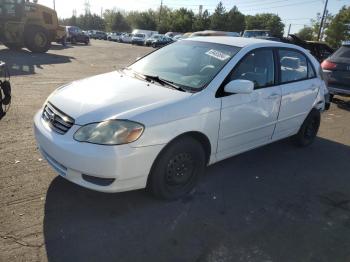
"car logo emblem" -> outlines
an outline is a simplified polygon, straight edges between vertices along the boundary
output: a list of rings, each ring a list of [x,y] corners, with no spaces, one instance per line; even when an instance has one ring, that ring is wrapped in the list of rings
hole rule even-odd
[[[55,115],[53,114],[49,114],[48,118],[50,118],[47,120],[51,123],[53,123],[55,120]]]

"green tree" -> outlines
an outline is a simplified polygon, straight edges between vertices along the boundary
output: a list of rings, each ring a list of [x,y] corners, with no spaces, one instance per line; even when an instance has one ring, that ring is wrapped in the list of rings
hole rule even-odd
[[[210,29],[224,31],[226,27],[227,19],[226,21],[227,15],[226,10],[221,1],[220,1],[216,7],[216,8],[213,14],[211,15],[210,20],[211,20]]]
[[[271,34],[274,36],[278,37],[282,37],[284,32],[284,26],[285,26],[282,22],[280,17],[277,15],[269,13],[262,13],[264,14],[259,14],[252,16],[251,15],[247,16],[245,20],[246,24],[246,29],[250,29],[251,30],[255,29],[260,30],[270,30]]]
[[[114,19],[112,25],[112,31],[126,32],[131,30],[131,28],[124,16],[123,16],[121,12],[117,12],[114,17]]]
[[[337,15],[334,16],[325,32],[326,34],[326,40],[330,45],[334,47],[338,47],[341,43],[341,41],[350,39],[350,6],[346,7],[344,5]]]
[[[192,31],[194,19],[194,14],[192,10],[189,10],[185,8],[181,8],[172,12],[171,16],[172,18],[171,26],[168,31],[181,32],[185,32]]]
[[[157,30],[161,33],[165,33],[169,31],[171,27],[172,21],[172,10],[166,6],[162,6],[162,9],[158,8],[156,12],[157,15],[155,16],[158,18],[157,25]]]
[[[303,26],[305,27],[301,29],[297,34],[298,37],[303,40],[307,41],[314,40],[314,30],[313,28],[308,26]]]
[[[225,30],[227,31],[236,32],[240,32],[244,30],[245,26],[245,16],[240,12],[236,6],[234,6],[227,14],[227,20]]]
[[[318,36],[321,20],[322,17],[320,13],[317,13],[315,19],[311,19],[312,28],[313,30],[313,36],[312,40],[318,40],[317,38]],[[332,19],[333,18],[332,15],[328,13],[325,17],[323,24],[323,26],[320,37],[320,40],[324,39],[324,33],[327,29],[329,25],[329,23]]]
[[[126,20],[124,16],[120,11],[116,12],[115,10],[106,10],[104,14],[104,18],[106,25],[106,30],[109,31],[116,31],[120,32],[129,31],[131,30],[130,26]]]
[[[195,16],[194,20],[193,29],[195,31],[202,31],[210,28],[210,24],[211,20],[210,19],[210,15],[208,11],[209,10],[206,10],[200,15]]]
[[[147,11],[149,12],[143,12],[133,11],[129,13],[128,14],[126,18],[126,19],[128,23],[132,28],[136,28],[148,30],[155,30],[157,26],[156,19],[156,15],[154,11],[152,10]]]

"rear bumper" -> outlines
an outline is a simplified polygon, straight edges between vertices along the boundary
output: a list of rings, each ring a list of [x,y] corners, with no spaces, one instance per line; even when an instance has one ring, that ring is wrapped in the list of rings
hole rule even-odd
[[[340,86],[334,87],[333,88],[330,84],[328,87],[328,91],[329,89],[330,94],[337,95],[350,95],[350,89],[345,87],[344,88],[338,87]]]

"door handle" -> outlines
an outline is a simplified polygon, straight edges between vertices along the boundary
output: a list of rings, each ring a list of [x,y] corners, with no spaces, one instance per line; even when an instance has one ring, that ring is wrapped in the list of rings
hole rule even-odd
[[[279,97],[280,97],[280,95],[276,93],[272,94],[266,98],[270,99],[275,99]]]

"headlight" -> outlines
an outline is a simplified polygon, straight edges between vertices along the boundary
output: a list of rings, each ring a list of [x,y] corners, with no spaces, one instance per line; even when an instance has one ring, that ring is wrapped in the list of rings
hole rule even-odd
[[[142,134],[144,130],[144,126],[138,123],[126,120],[109,120],[104,122],[88,124],[78,129],[74,135],[74,139],[80,142],[87,142],[96,144],[107,145],[117,145],[129,143],[136,141]]]

